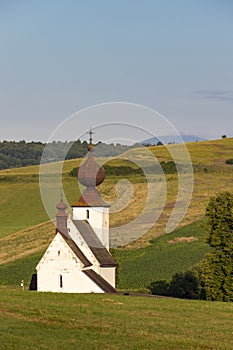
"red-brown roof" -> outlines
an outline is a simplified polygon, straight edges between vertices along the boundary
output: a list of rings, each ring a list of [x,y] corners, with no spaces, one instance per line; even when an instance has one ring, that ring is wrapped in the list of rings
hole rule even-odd
[[[78,202],[74,203],[75,204],[71,206],[73,207],[109,207],[109,205],[105,202],[103,200],[97,189],[93,187],[87,187],[84,191]]]

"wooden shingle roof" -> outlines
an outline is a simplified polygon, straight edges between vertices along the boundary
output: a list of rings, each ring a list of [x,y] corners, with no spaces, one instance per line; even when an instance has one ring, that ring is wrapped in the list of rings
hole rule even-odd
[[[110,253],[109,252],[102,244],[98,238],[96,234],[88,222],[84,220],[73,220],[73,222],[83,238],[100,264],[101,267],[115,267],[118,265],[117,264]]]
[[[116,289],[111,285],[103,278],[93,270],[91,269],[87,269],[89,270],[83,270],[83,274],[84,273],[97,285],[105,292],[108,293],[116,293]]]
[[[72,250],[74,253],[82,263],[83,263],[84,267],[88,267],[92,266],[92,264],[86,257],[82,252],[80,249],[73,240],[62,233],[63,232],[58,231],[68,245]]]

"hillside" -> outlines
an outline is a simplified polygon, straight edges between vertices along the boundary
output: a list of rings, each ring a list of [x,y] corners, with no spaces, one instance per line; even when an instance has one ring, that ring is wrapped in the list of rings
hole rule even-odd
[[[10,263],[20,258],[25,258],[32,254],[39,254],[46,249],[54,233],[54,226],[48,222],[48,218],[41,202],[38,182],[39,178],[37,165],[23,168],[0,170],[1,206],[0,241],[0,264]],[[233,193],[233,166],[224,165],[226,160],[233,157],[233,138],[214,141],[200,142],[187,144],[194,165],[196,165],[194,177],[194,188],[193,197],[188,210],[181,224],[181,228],[198,221],[202,219],[210,197],[220,191],[228,190]],[[124,276],[122,280],[122,288],[134,288],[145,287],[148,280],[141,283],[130,282],[126,277],[132,267],[135,263],[137,256],[149,256],[148,260],[142,260],[142,276],[144,264],[149,264],[156,270],[158,266],[154,257],[159,255],[155,248],[161,246],[158,240],[154,245],[148,242],[164,234],[167,221],[176,200],[177,192],[177,174],[166,174],[167,188],[167,197],[163,214],[147,234],[126,248],[118,250],[118,255],[121,262]],[[110,223],[112,227],[129,222],[140,213],[145,203],[147,186],[144,175],[124,176],[134,185],[134,195],[130,204],[119,213],[112,213],[110,217]],[[63,183],[66,196],[71,203],[78,199],[77,179],[68,174],[73,168],[79,166],[81,159],[65,161],[63,168]],[[107,200],[114,200],[117,196],[115,186],[121,177],[112,175],[107,177],[105,181],[100,187],[101,194]],[[150,149],[158,159],[165,161],[172,160],[165,146],[150,147]],[[204,244],[204,236],[198,241],[188,243],[191,251],[199,258],[204,254],[206,248],[200,248],[199,244]],[[177,259],[180,261],[177,271],[183,266],[188,266],[195,262],[190,256],[186,256],[186,261],[183,265],[182,258]],[[161,252],[168,250],[164,257],[169,260],[169,254],[174,257],[175,251],[162,245]],[[189,236],[189,227],[184,233],[177,230],[174,234],[178,236]],[[167,276],[166,278],[171,277],[165,267],[157,277]],[[202,232],[199,225],[195,229],[191,228],[196,232],[191,235],[197,236]],[[121,166],[123,160],[119,159],[114,162],[115,166]],[[169,145],[169,147],[177,147],[177,145]],[[127,152],[136,152],[136,150],[131,150]],[[123,269],[126,265],[128,270]],[[51,167],[49,163],[46,167]],[[179,248],[180,253],[183,248]],[[193,250],[197,249],[195,254]]]
[[[158,280],[163,279],[170,280],[175,273],[186,271],[196,263],[199,262],[210,249],[205,242],[205,233],[198,222],[182,227],[170,234],[164,235],[150,241],[150,246],[134,249],[119,249],[113,252],[119,264],[119,278],[118,289],[136,291],[145,290],[153,280]],[[23,231],[20,236],[17,234],[17,240],[13,240],[13,235],[10,235],[1,241],[0,254],[2,258],[0,266],[0,284],[18,286],[20,282],[23,278],[27,287],[30,282],[32,274],[35,273],[35,268],[47,246],[54,234],[54,230],[52,225],[44,224],[36,228]],[[15,255],[18,256],[18,260],[12,260],[12,250],[7,252],[5,248],[10,242]],[[42,232],[46,230],[47,236],[47,240],[38,239],[38,230]],[[37,241],[38,245],[34,250],[34,241]],[[30,250],[31,254],[27,255]]]
[[[92,294],[86,295],[75,294],[37,293],[17,290],[1,289],[0,288],[0,349],[16,350],[59,350],[68,349],[97,350],[101,349],[118,350],[124,349],[131,350],[140,349],[144,350],[153,349],[159,350],[196,349],[208,349],[231,350],[233,346],[232,338],[233,306],[229,303],[218,303],[158,298],[151,298],[117,295],[96,295]]]

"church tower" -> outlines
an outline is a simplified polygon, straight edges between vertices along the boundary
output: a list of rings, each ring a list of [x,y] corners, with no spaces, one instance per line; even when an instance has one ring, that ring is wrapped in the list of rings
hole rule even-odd
[[[92,133],[90,130],[90,141],[88,149],[89,150],[87,160],[83,163],[78,172],[78,180],[86,187],[78,201],[73,205],[72,214],[68,216],[66,212],[67,206],[64,202],[62,194],[60,201],[57,205],[58,212],[56,216],[57,223],[56,234],[36,268],[37,272],[37,290],[51,292],[84,293],[115,293],[116,272],[117,264],[113,258],[109,251],[109,206],[102,199],[96,187],[104,181],[105,175],[104,169],[96,161],[93,154],[94,148],[92,142]]]
[[[87,159],[81,166],[78,171],[78,181],[86,187],[79,200],[72,206],[73,210],[73,220],[84,220],[88,222],[96,234],[102,244],[105,248],[109,250],[109,205],[103,201],[99,192],[96,187],[100,185],[104,181],[105,177],[105,173],[104,168],[97,163],[94,157],[94,147],[92,141],[92,131],[90,131],[90,139],[88,147],[88,155]]]
[[[64,202],[63,199],[63,195],[61,192],[61,197],[60,201],[57,205],[56,207],[58,210],[57,214],[56,215],[56,220],[57,226],[56,224],[57,230],[58,231],[59,231],[66,235],[67,235],[68,232],[67,227],[67,221],[68,215],[66,212],[67,206]]]

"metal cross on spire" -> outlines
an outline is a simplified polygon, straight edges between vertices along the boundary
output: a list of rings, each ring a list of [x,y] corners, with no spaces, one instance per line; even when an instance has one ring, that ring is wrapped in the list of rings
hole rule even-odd
[[[89,133],[89,142],[88,149],[90,152],[93,151],[94,147],[93,142],[92,144],[93,139],[92,135],[95,133],[93,132],[91,126],[90,129],[88,133]]]

